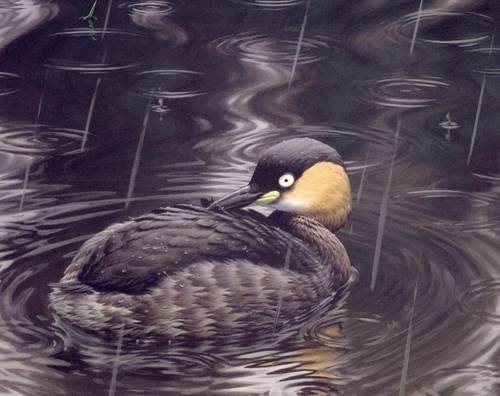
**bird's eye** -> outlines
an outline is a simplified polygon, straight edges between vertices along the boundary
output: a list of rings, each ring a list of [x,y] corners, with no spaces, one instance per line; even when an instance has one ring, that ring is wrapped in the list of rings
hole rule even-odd
[[[292,186],[295,180],[293,175],[290,173],[284,173],[279,179],[279,185],[284,188],[286,188]]]

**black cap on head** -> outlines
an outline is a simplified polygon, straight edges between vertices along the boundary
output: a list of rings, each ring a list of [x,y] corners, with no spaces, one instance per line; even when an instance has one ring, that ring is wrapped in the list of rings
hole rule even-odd
[[[262,155],[256,167],[250,183],[251,186],[268,190],[276,187],[280,176],[288,172],[292,173],[295,178],[299,178],[303,172],[318,162],[330,162],[342,166],[344,166],[341,156],[335,149],[319,141],[309,138],[297,138],[284,141],[269,148]]]

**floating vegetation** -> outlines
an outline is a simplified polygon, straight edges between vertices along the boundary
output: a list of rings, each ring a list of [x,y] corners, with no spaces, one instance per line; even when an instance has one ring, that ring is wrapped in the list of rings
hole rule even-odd
[[[87,15],[86,16],[82,16],[81,19],[87,22],[90,30],[94,30],[95,26],[95,22],[99,19],[94,15],[95,11],[95,10],[98,0],[94,0],[94,2]]]

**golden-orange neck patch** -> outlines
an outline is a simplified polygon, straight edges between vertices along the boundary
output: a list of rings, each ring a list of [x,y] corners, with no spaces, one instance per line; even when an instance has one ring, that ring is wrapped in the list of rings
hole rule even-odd
[[[352,208],[352,201],[350,184],[348,176],[343,167],[339,165],[328,162],[320,162],[305,171],[301,177],[296,181],[292,189],[282,194],[281,200],[291,206],[299,208],[302,214],[312,217],[324,224],[326,227],[336,229],[341,227],[345,223]]]

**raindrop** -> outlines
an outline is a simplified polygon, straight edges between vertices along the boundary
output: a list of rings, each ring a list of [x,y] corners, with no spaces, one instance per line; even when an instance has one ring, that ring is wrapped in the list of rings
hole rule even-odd
[[[109,391],[108,392],[108,396],[114,396],[116,392],[117,386],[117,380],[120,364],[119,360],[122,350],[124,334],[125,323],[123,322],[119,330],[119,335],[115,354],[113,362],[112,375],[110,383]]]
[[[467,166],[469,166],[472,158],[477,137],[481,112],[482,110],[484,95],[486,88],[487,78],[487,74],[483,74],[482,78],[481,85],[475,117],[473,129],[471,139],[467,161]],[[495,38],[495,33],[493,33],[490,40],[490,45],[488,51],[488,55],[487,59],[486,68],[488,68],[491,57],[493,51]]]
[[[134,191],[136,179],[139,169],[145,137],[148,125],[150,112],[148,107],[143,122],[142,129],[140,134],[132,167],[127,194],[125,205],[125,209],[128,209]]]
[[[383,241],[385,229],[385,225],[387,216],[387,210],[394,168],[394,162],[397,155],[398,143],[401,127],[401,120],[398,120],[398,122],[394,140],[394,148],[390,167],[388,173],[387,179],[382,198],[378,223],[375,250],[372,269],[371,290],[373,291],[375,288],[376,281],[378,274]]]
[[[416,17],[415,25],[413,33],[412,38],[410,49],[410,55],[412,55],[413,54],[417,36],[419,31],[419,28],[422,17],[422,12],[424,0],[420,0],[418,9]]]

